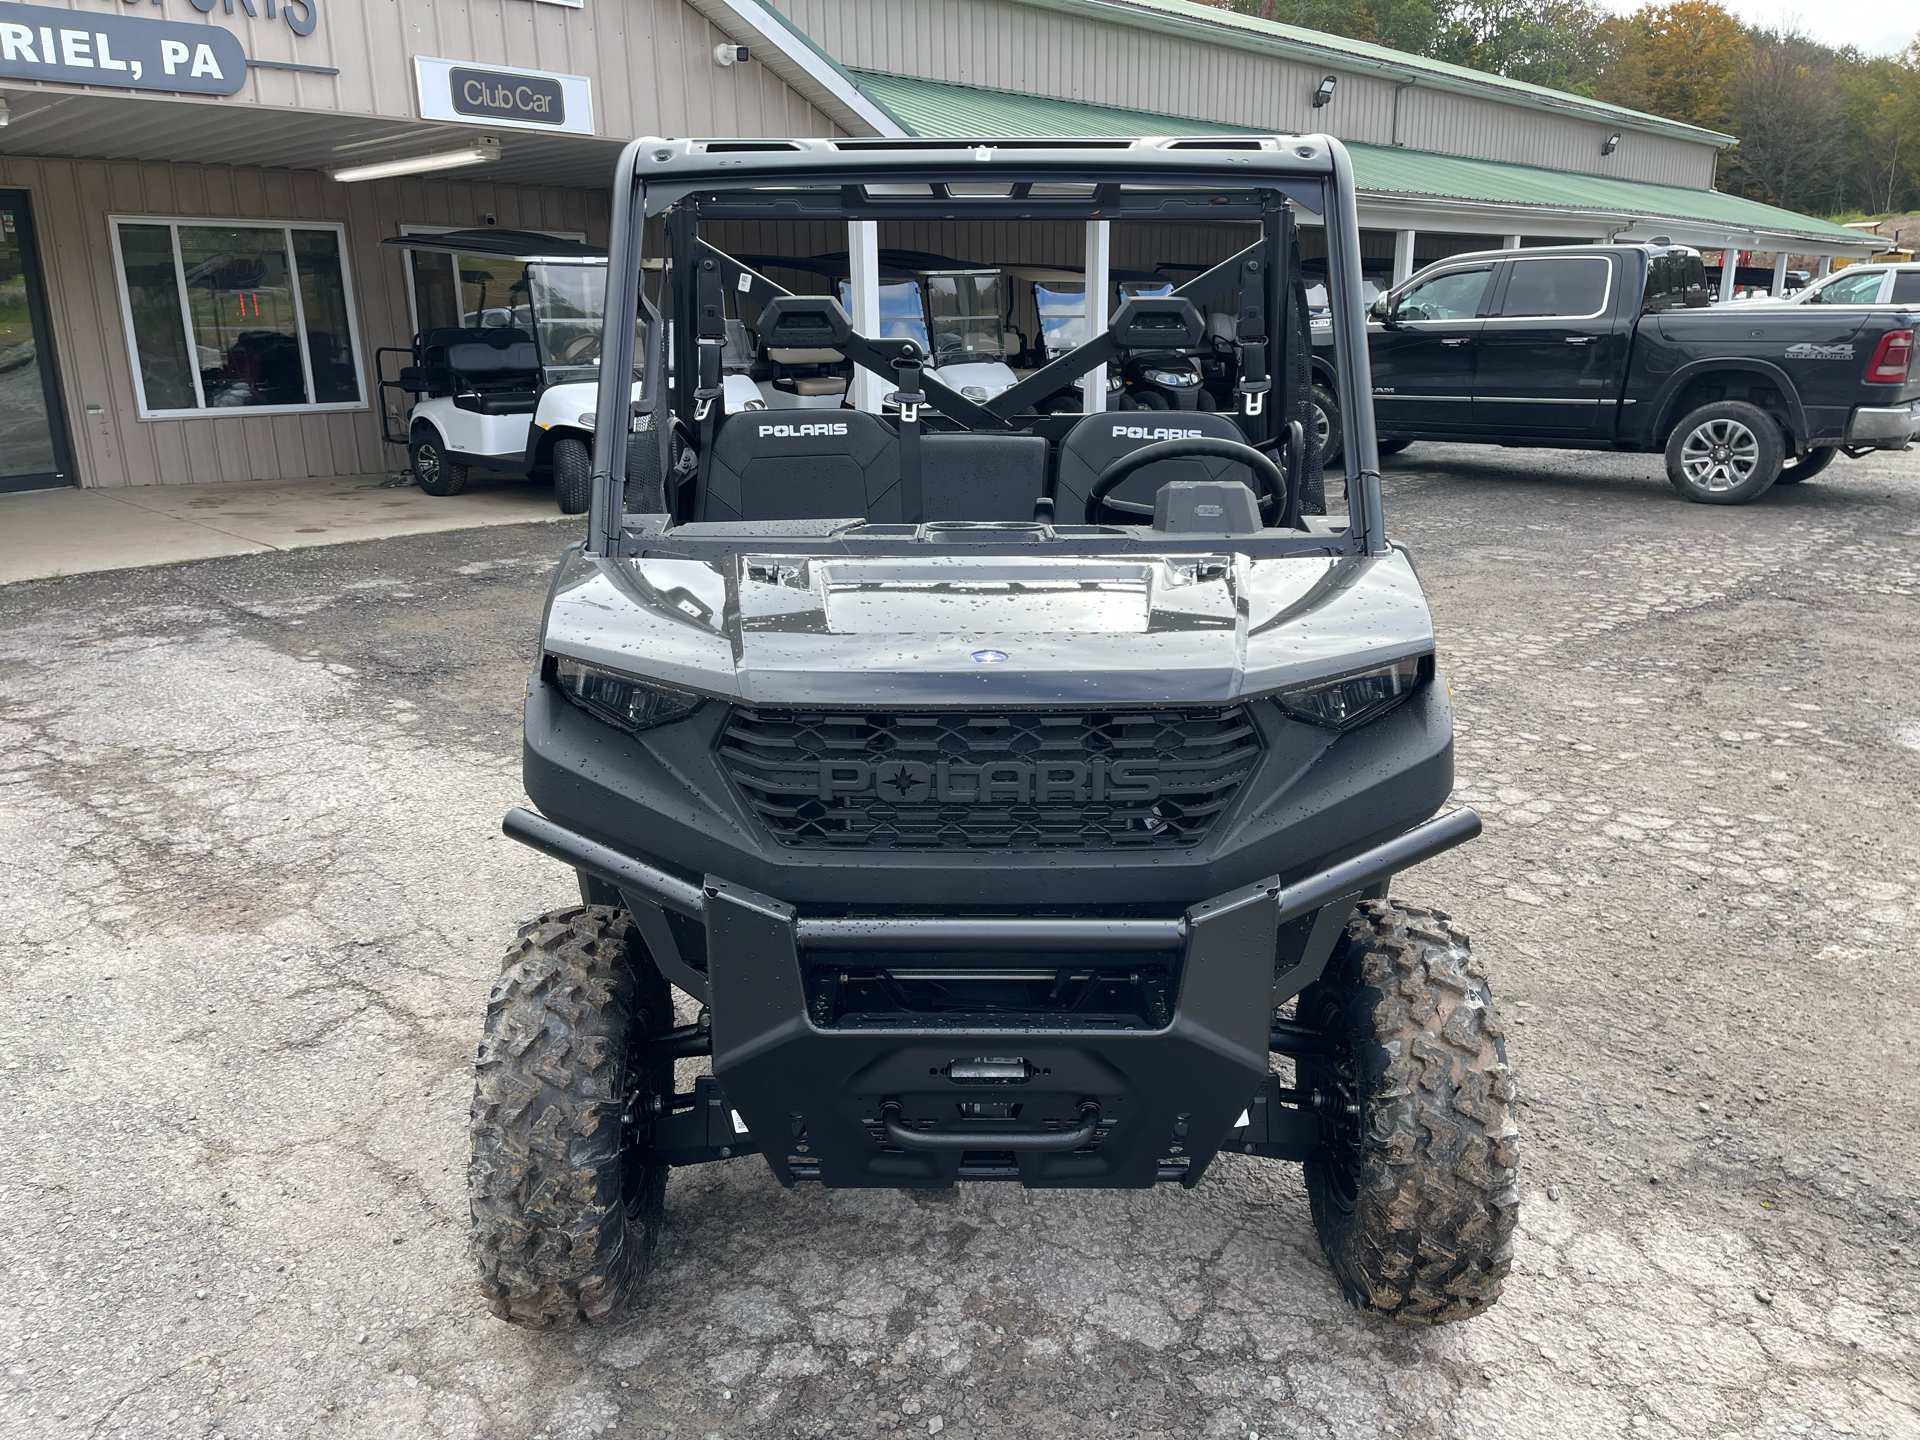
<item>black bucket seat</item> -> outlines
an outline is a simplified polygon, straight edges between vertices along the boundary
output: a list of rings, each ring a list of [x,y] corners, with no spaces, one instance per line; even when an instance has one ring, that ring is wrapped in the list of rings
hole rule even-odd
[[[1247,436],[1230,416],[1217,412],[1109,411],[1088,415],[1073,427],[1062,440],[1056,488],[1057,523],[1076,524],[1083,522],[1086,499],[1105,467],[1130,452],[1156,442],[1184,438],[1216,438],[1247,443]],[[1119,484],[1111,498],[1136,502],[1152,508],[1157,490],[1168,481],[1235,480],[1257,489],[1250,467],[1228,459],[1178,458],[1149,465]]]
[[[890,503],[896,511],[899,469],[897,436],[876,417],[858,410],[752,410],[727,417],[720,428],[688,509],[694,521],[879,518],[877,511]]]

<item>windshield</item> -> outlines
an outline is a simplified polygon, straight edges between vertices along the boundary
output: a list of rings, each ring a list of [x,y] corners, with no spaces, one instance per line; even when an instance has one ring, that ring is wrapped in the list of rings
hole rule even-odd
[[[602,265],[535,263],[525,265],[525,282],[529,294],[528,323],[535,336],[548,385],[597,379],[601,355],[607,269]],[[641,378],[640,357],[644,349],[636,349],[635,379]]]
[[[1045,353],[1050,357],[1062,354],[1089,339],[1084,282],[1050,282],[1035,282],[1033,289],[1034,302]]]
[[[915,340],[927,354],[931,349],[919,286],[911,280],[885,280],[879,284],[879,336],[883,338],[902,338]],[[843,307],[851,313],[853,306],[850,281],[838,281],[838,294]]]
[[[925,278],[927,307],[932,323],[936,363],[942,365],[972,361],[1005,360],[1006,352],[1002,323],[1001,278],[997,270],[953,273],[929,273]]]

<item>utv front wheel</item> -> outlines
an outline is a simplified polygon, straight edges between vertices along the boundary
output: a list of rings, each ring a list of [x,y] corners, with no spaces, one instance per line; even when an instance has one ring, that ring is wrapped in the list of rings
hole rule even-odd
[[[592,904],[550,912],[521,929],[489,998],[471,1114],[470,1210],[479,1284],[494,1314],[513,1323],[540,1329],[601,1323],[615,1317],[645,1270],[662,1224],[665,1167],[647,1164],[643,1137],[648,1101],[672,1091],[671,1061],[635,1068],[632,1046],[672,1025],[670,993],[624,909]]]
[[[563,436],[555,441],[552,450],[552,467],[556,502],[561,513],[570,515],[583,513],[589,508],[592,494],[592,455],[587,442],[575,436]]]
[[[1359,906],[1324,973],[1299,999],[1298,1018],[1329,1033],[1335,1052],[1330,1062],[1300,1062],[1300,1089],[1313,1093],[1328,1130],[1328,1145],[1305,1167],[1310,1206],[1320,1241],[1347,1298],[1358,1308],[1407,1324],[1426,1325],[1470,1318],[1494,1304],[1510,1267],[1517,1201],[1515,1093],[1489,988],[1463,933],[1440,912],[1370,900]]]

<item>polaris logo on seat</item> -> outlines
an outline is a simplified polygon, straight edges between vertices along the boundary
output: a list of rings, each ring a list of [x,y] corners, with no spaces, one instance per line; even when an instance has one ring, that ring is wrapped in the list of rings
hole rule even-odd
[[[1103,757],[1090,761],[1001,761],[969,766],[950,762],[826,760],[817,763],[817,793],[820,800],[860,796],[903,804],[928,803],[974,805],[1147,803],[1162,794],[1159,760],[1110,761]]]
[[[791,424],[761,424],[757,430],[760,438],[772,437],[789,438],[819,436],[845,436],[850,432],[846,422],[822,422],[795,425]]]
[[[1205,438],[1200,429],[1180,429],[1160,427],[1150,429],[1144,426],[1115,424],[1112,429],[1112,438],[1121,438],[1145,440],[1164,440]]]

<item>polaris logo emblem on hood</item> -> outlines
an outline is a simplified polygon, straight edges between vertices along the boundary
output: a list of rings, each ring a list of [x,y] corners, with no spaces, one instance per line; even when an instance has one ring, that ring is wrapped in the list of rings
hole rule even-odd
[[[1005,652],[990,649],[972,652],[971,659],[976,663],[985,664],[1004,663],[1009,659]]]
[[[1148,803],[1162,794],[1159,760],[1110,761],[1102,756],[1091,761],[1001,761],[969,766],[950,762],[823,760],[817,763],[818,798],[863,797],[904,804],[933,803],[967,805]]]
[[[1810,342],[1801,342],[1787,347],[1784,353],[1786,358],[1809,360],[1849,360],[1854,358],[1856,348],[1850,343],[1821,344]]]
[[[846,422],[821,422],[801,424],[761,424],[757,429],[760,438],[772,437],[789,438],[819,436],[845,436],[850,432]]]
[[[1112,438],[1120,438],[1146,440],[1164,440],[1205,438],[1200,429],[1180,429],[1164,427],[1149,428],[1144,426],[1115,424],[1112,429]]]

